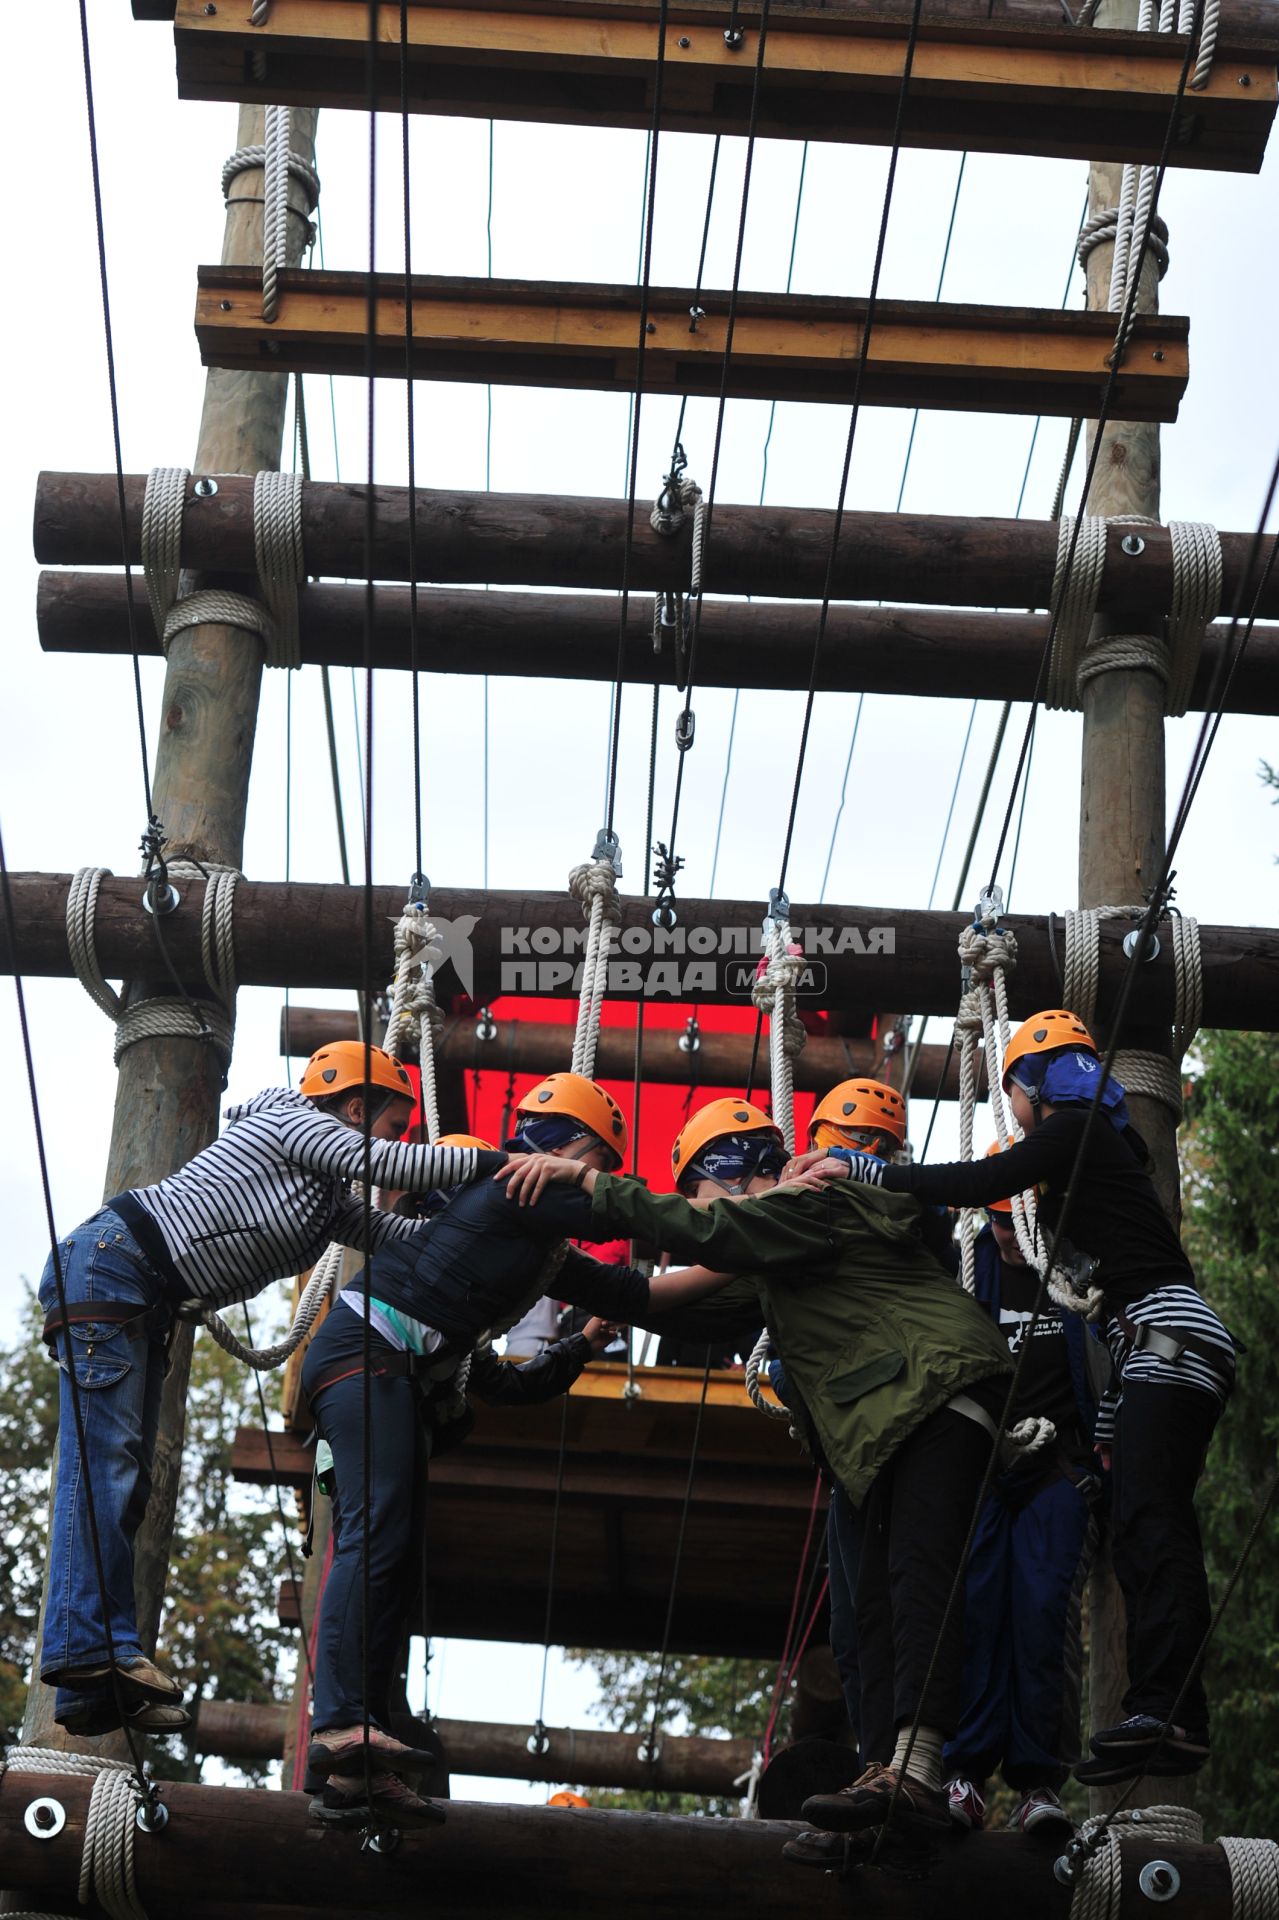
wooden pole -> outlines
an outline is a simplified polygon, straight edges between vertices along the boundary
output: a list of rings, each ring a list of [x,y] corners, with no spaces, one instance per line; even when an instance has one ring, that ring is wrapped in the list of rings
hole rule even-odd
[[[170,855],[239,866],[262,665],[261,641],[236,629],[206,624],[179,634],[169,655],[153,784],[154,807],[167,832]],[[212,1050],[198,1041],[166,1038],[139,1041],[122,1056],[104,1195],[157,1181],[185,1163],[217,1134],[222,1087],[221,1065]],[[207,378],[195,466],[203,471],[251,473],[280,465],[287,383],[281,374],[213,371]],[[167,1578],[185,1422],[185,1405],[192,1336],[189,1326],[180,1326],[172,1343],[160,1419],[150,1503],[136,1543],[135,1581],[141,1644],[154,1650]],[[261,260],[263,173],[258,170],[239,176],[227,212],[222,259],[230,264]],[[53,1693],[35,1679],[30,1689],[22,1736],[26,1743],[72,1747],[105,1743],[70,1741],[52,1721]],[[302,191],[290,177],[289,259],[300,260],[308,224]],[[300,108],[292,113],[291,148],[309,162],[314,154],[315,113]],[[264,110],[243,106],[238,115],[237,146],[264,141]],[[157,969],[154,952],[129,971],[136,999],[172,988],[153,984]]]
[[[899,601],[951,607],[1049,606],[1057,552],[1056,522],[850,511],[843,518],[831,581],[832,599]],[[622,583],[628,519],[626,502],[614,499],[419,489],[417,493],[418,578],[426,582],[617,591]],[[835,516],[825,509],[717,505],[704,582],[707,593],[820,600],[830,559]],[[47,565],[119,567],[122,558],[115,476],[45,471],[36,482],[34,555]],[[180,548],[184,565],[252,575],[255,566],[250,479],[220,478],[218,495],[191,502],[185,515]],[[366,511],[362,485],[312,482],[302,488],[303,535],[309,574],[363,579]],[[1123,552],[1124,528],[1114,528],[1107,539],[1098,602],[1106,610],[1169,609],[1172,592],[1171,539],[1166,529],[1152,528],[1139,555]],[[635,516],[630,590],[688,590],[693,516],[675,536],[658,536],[644,511]],[[375,488],[374,570],[378,581],[409,579],[408,492],[404,487]],[[1255,558],[1250,580],[1243,580],[1253,544],[1252,533],[1224,532],[1223,605],[1250,605],[1265,562]],[[145,474],[125,478],[126,524],[131,560],[138,561]],[[1259,618],[1279,619],[1279,572],[1271,572],[1258,601]]]
[[[811,962],[812,1005],[867,1017],[879,1005],[909,1005],[924,1014],[952,1011],[961,913],[900,908],[794,904],[791,920]],[[446,991],[464,990],[478,1006],[505,993],[564,996],[581,957],[584,930],[578,906],[563,892],[512,893],[434,889],[432,918],[447,930],[454,954],[441,978]],[[759,954],[760,901],[680,900],[680,923],[670,934],[650,926],[651,901],[624,894],[617,956],[610,966],[610,998],[740,1003]],[[243,882],[236,891],[235,934],[240,984],[357,990],[363,976],[363,891],[360,887]],[[1279,930],[1206,926],[1201,927],[1205,1027],[1272,1029],[1279,1004]],[[0,926],[0,971],[63,979],[72,973],[63,929],[69,874],[11,875],[15,940]],[[98,897],[96,932],[98,956],[107,978],[136,977],[151,960],[153,936],[134,881],[104,879]],[[1018,997],[1026,1005],[1054,1005],[1060,994],[1060,921],[1051,942],[1046,916],[1018,915]],[[166,921],[169,950],[182,977],[198,979],[203,882],[184,886],[182,904]],[[1134,994],[1134,1018],[1169,1023],[1175,1003],[1172,957],[1166,941],[1158,957],[1143,969]],[[403,887],[374,886],[375,977],[389,977],[393,966],[392,925],[403,903]],[[1103,922],[1100,944],[1100,1007],[1105,1018],[1127,964],[1121,946],[1127,922]]]
[[[151,1914],[256,1914],[351,1913],[467,1915],[467,1920],[508,1920],[521,1910],[561,1920],[649,1920],[656,1909],[675,1920],[703,1920],[708,1912],[769,1916],[802,1909],[816,1920],[928,1920],[979,1913],[991,1920],[1067,1920],[1073,1892],[1053,1877],[1054,1846],[1038,1846],[1004,1833],[979,1833],[941,1844],[936,1872],[917,1882],[879,1871],[799,1875],[780,1850],[797,1829],[782,1823],[450,1802],[445,1825],[404,1833],[395,1852],[374,1855],[360,1848],[357,1835],[308,1826],[304,1796],[172,1782],[162,1790],[171,1818],[161,1834],[134,1836],[137,1900]],[[91,1781],[77,1776],[10,1772],[0,1784],[0,1883],[27,1889],[31,1903],[75,1907]],[[1221,1848],[1144,1840],[1125,1838],[1119,1920],[1150,1914],[1150,1903],[1136,1882],[1140,1867],[1154,1858],[1171,1862],[1180,1877],[1182,1907],[1198,1920],[1231,1920],[1230,1868]],[[31,1802],[47,1795],[64,1807],[67,1824],[54,1838],[32,1838],[22,1820]]]
[[[458,1069],[543,1075],[558,1070],[571,1055],[572,1027],[549,1022],[498,1019],[494,1040],[477,1041],[474,1018],[460,1018],[447,1025],[436,1046],[437,1065],[446,1063]],[[645,1036],[644,1081],[660,1084],[718,1088],[743,1088],[749,1075],[752,1046],[747,1036],[702,1029],[696,1056],[681,1050],[679,1030],[647,1026]],[[883,1039],[832,1039],[814,1033],[793,1061],[795,1090],[824,1093],[840,1080],[856,1074],[890,1076],[883,1068]],[[330,1040],[356,1037],[356,1016],[349,1011],[289,1006],[281,1014],[281,1054],[303,1059]],[[917,1097],[958,1099],[958,1070],[951,1049],[932,1045],[921,1049],[914,1089]],[[601,1080],[630,1079],[634,1068],[634,1038],[632,1030],[606,1027],[600,1031],[595,1074]],[[762,1089],[769,1084],[769,1064],[762,1056],[755,1064],[755,1084]]]
[[[1083,685],[1082,778],[1078,896],[1082,907],[1140,903],[1159,879],[1165,852],[1164,686],[1158,675],[1138,667],[1099,673]],[[1123,423],[1107,426],[1086,507],[1089,514],[1157,519],[1160,512],[1160,438],[1158,425]],[[1122,1700],[1127,1684],[1124,1604],[1113,1569],[1107,1527],[1090,1582],[1090,1721],[1094,1729],[1115,1724],[1125,1716]],[[1148,1143],[1161,1202],[1176,1222],[1180,1216],[1176,1118],[1162,1102],[1129,1093],[1134,1124]],[[1093,1792],[1094,1810],[1105,1811],[1123,1795],[1129,1804],[1192,1803],[1193,1791],[1187,1780],[1144,1780],[1133,1794],[1124,1789]],[[1096,161],[1090,169],[1089,215],[1119,206],[1123,168]],[[1109,305],[1113,242],[1096,247],[1087,262],[1087,305],[1098,311]],[[1134,1006],[1121,1043],[1168,1056],[1169,1033]],[[1090,645],[1117,631],[1161,634],[1158,603],[1151,603],[1142,619],[1102,614],[1094,624]],[[1129,29],[1137,24],[1139,0],[1102,0],[1100,24]],[[1137,310],[1152,313],[1158,306],[1158,274],[1149,255],[1142,268]],[[1099,1041],[1110,1038],[1103,1017]]]
[[[1020,700],[1031,699],[1050,623],[1046,614],[960,613],[911,607],[834,604],[830,612],[818,667],[817,690]],[[616,596],[423,588],[417,593],[421,663],[432,672],[611,680],[617,669],[619,616]],[[803,602],[707,600],[698,623],[698,684],[707,686],[778,688],[808,685],[816,612]],[[44,571],[37,588],[37,632],[45,651],[123,654],[134,650],[123,574]],[[367,593],[363,586],[327,583],[306,586],[300,596],[300,642],[303,662],[335,667],[363,665]],[[1271,714],[1279,709],[1279,628],[1257,626],[1228,689],[1228,711]],[[675,685],[676,663],[672,651],[653,653],[651,601],[642,596],[629,602],[621,674],[629,683]],[[409,588],[382,583],[374,592],[373,666],[407,671],[411,664]],[[1228,641],[1229,625],[1222,621],[1207,634],[1189,706],[1204,706]],[[137,608],[140,652],[160,653],[147,605]]]

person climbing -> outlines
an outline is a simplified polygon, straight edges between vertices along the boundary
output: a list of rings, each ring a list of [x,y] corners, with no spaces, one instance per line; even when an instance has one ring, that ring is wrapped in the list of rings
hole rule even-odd
[[[41,1679],[58,1690],[54,1716],[70,1732],[93,1735],[127,1722],[142,1731],[166,1732],[189,1723],[178,1683],[143,1654],[134,1598],[133,1544],[146,1507],[168,1345],[176,1313],[248,1300],[271,1281],[309,1268],[331,1240],[363,1245],[367,1209],[352,1187],[370,1165],[373,1179],[394,1188],[423,1189],[471,1180],[506,1163],[506,1155],[400,1145],[413,1110],[414,1088],[402,1066],[379,1048],[345,1040],[318,1049],[295,1090],[273,1087],[228,1110],[223,1134],[170,1177],[117,1195],[52,1250],[37,1291],[45,1316],[43,1336],[60,1367],[59,1435],[40,1654]],[[373,1210],[368,1225],[374,1247],[413,1233],[415,1223]],[[83,1452],[73,1400],[72,1368],[83,1427]]]
[[[307,1763],[312,1777],[327,1783],[311,1808],[315,1820],[337,1823],[378,1813],[415,1824],[439,1816],[398,1775],[422,1759],[391,1736],[384,1711],[411,1604],[415,1573],[413,1497],[421,1454],[458,1445],[470,1428],[467,1393],[502,1404],[532,1404],[565,1392],[587,1362],[631,1317],[714,1290],[723,1280],[700,1270],[653,1280],[622,1264],[606,1265],[567,1243],[568,1234],[607,1240],[591,1231],[588,1201],[566,1189],[537,1216],[509,1208],[501,1191],[485,1182],[453,1191],[444,1207],[408,1236],[377,1248],[365,1270],[351,1279],[307,1350],[301,1381],[319,1431],[332,1453],[336,1492],[334,1553],[321,1611],[314,1668],[314,1723]],[[612,1096],[581,1075],[551,1074],[518,1102],[509,1152],[550,1154],[573,1176],[621,1164],[627,1141],[626,1122]],[[490,1339],[515,1324],[547,1289],[594,1315],[587,1327],[523,1364],[500,1361],[490,1352]],[[372,1453],[364,1456],[367,1339]],[[365,1648],[364,1595],[367,1576],[369,1615]]]
[[[942,1630],[943,1615],[1003,1400],[1010,1363],[1006,1344],[983,1311],[961,1292],[924,1244],[919,1203],[853,1183],[781,1186],[751,1193],[744,1172],[727,1182],[723,1171],[694,1198],[652,1194],[639,1182],[534,1156],[498,1185],[517,1212],[545,1203],[562,1181],[577,1182],[589,1197],[593,1231],[625,1231],[647,1243],[743,1277],[701,1304],[671,1315],[682,1333],[705,1338],[754,1298],[784,1361],[788,1398],[798,1430],[859,1512],[862,1536],[855,1599],[862,1665],[863,1774],[850,1788],[808,1799],[803,1812],[815,1825],[842,1832],[882,1825],[893,1803],[903,1823],[933,1834],[950,1830],[949,1806],[940,1775],[941,1746],[958,1725],[962,1666],[962,1604]],[[744,1104],[728,1113],[729,1124],[745,1127],[750,1109]]]
[[[962,1830],[980,1829],[985,1821],[987,1780],[998,1767],[1018,1798],[1005,1824],[1015,1833],[1071,1823],[1058,1795],[1078,1754],[1082,1654],[1080,1628],[1082,1594],[1093,1556],[1102,1483],[1093,1448],[1098,1381],[1109,1360],[1082,1320],[1046,1301],[1030,1333],[1040,1279],[1019,1248],[1009,1199],[992,1200],[974,1244],[974,1295],[1005,1333],[1014,1360],[1030,1337],[1010,1420],[1049,1419],[1056,1433],[1049,1448],[1019,1460],[996,1476],[975,1532],[967,1573],[963,1718],[944,1754],[952,1818]]]
[[[1077,1306],[1099,1316],[1114,1365],[1114,1383],[1103,1397],[1094,1438],[1113,1466],[1113,1559],[1126,1607],[1128,1680],[1123,1721],[1092,1733],[1093,1758],[1075,1768],[1076,1778],[1090,1785],[1112,1784],[1145,1774],[1176,1775],[1198,1772],[1209,1752],[1209,1706],[1197,1662],[1211,1612],[1193,1496],[1212,1435],[1233,1387],[1236,1349],[1227,1329],[1197,1291],[1194,1272],[1151,1181],[1147,1145],[1130,1123],[1123,1088],[1113,1077],[1104,1084],[1098,1114],[1084,1138],[1100,1077],[1099,1051],[1087,1029],[1069,1009],[1036,1012],[1013,1033],[1003,1059],[1003,1077],[1015,1120],[1026,1136],[995,1159],[928,1166],[887,1166],[852,1155],[807,1165],[802,1177],[819,1185],[845,1174],[886,1194],[977,1207],[1037,1186],[1042,1191],[1039,1226],[1055,1233],[1078,1156],[1083,1155],[1058,1266],[1083,1266]]]

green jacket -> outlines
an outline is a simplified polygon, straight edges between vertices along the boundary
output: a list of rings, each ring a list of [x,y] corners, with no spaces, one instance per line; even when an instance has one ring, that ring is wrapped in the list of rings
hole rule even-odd
[[[660,1330],[709,1339],[727,1323],[741,1323],[754,1294],[826,1460],[857,1506],[877,1472],[914,1428],[958,1393],[980,1380],[1012,1371],[1008,1345],[987,1314],[955,1283],[922,1244],[918,1202],[855,1182],[830,1183],[820,1192],[786,1189],[738,1202],[725,1199],[697,1209],[678,1195],[654,1195],[636,1179],[600,1175],[594,1183],[592,1228],[640,1239],[685,1260],[744,1276],[695,1306],[662,1316]]]

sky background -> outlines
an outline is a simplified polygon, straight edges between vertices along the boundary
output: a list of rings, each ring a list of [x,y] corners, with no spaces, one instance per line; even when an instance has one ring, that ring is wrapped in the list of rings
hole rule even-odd
[[[144,812],[129,660],[40,653],[30,521],[40,468],[110,472],[113,463],[76,7],[18,8],[9,24],[11,72],[43,78],[9,90],[4,139],[9,149],[6,457],[0,471],[6,602],[0,822],[11,869],[134,871]],[[132,22],[125,0],[90,0],[89,12],[125,471],[193,461],[204,378],[191,327],[197,264],[219,258],[223,226],[219,168],[235,143],[235,108],[177,101],[170,27]],[[602,817],[610,689],[594,684],[424,675],[425,866],[436,886],[555,889],[589,852]],[[1160,204],[1172,233],[1163,309],[1191,316],[1191,379],[1179,422],[1163,432],[1163,516],[1254,529],[1279,441],[1273,316],[1279,304],[1274,153],[1260,177],[1169,172]],[[413,264],[421,272],[484,274],[500,277],[613,281],[636,279],[646,152],[643,134],[498,124],[495,128],[472,121],[415,119],[412,129]],[[816,901],[838,817],[827,899],[908,908],[951,901],[999,705],[869,695],[838,814],[857,697],[824,693],[817,702],[789,877],[792,899]],[[621,396],[506,389],[493,392],[490,460],[485,389],[424,382],[416,388],[418,484],[616,498],[625,490],[629,406]],[[730,691],[699,690],[681,814],[684,895],[730,897],[765,900],[779,861],[804,703],[800,693],[741,694],[718,858],[715,837],[734,702]],[[966,166],[943,293],[946,300],[1047,307],[1082,304],[1082,274],[1070,264],[1087,181],[1083,163],[975,155]],[[1279,760],[1279,731],[1271,719],[1227,717],[1177,859],[1179,902],[1206,923],[1273,924],[1279,824],[1257,774],[1261,759]],[[243,865],[251,879],[339,879],[318,669],[265,677]],[[62,1231],[100,1204],[115,1085],[109,1024],[71,980],[27,983],[58,1223]],[[887,167],[885,150],[815,146],[809,153],[795,243],[794,290],[848,296],[866,292]],[[919,422],[903,503],[912,512],[1012,515],[1035,424],[1026,418],[928,413]],[[1039,722],[1012,915],[1062,909],[1076,901],[1080,718],[1050,713]],[[902,154],[880,293],[887,298],[934,298],[960,157]],[[374,764],[375,880],[397,885],[414,866],[408,679],[391,673],[378,680]],[[324,263],[349,270],[366,265],[368,135],[362,115],[324,113],[317,136]],[[768,449],[765,499],[778,505],[833,505],[848,424],[843,408],[780,405]],[[24,1092],[8,1101],[0,1192],[6,1227],[0,1331],[13,1333],[22,1277],[37,1280],[48,1246]],[[653,283],[692,287],[705,210],[711,142],[695,136],[661,136]],[[451,1644],[431,1704],[446,1716],[532,1720],[541,1650]],[[742,283],[749,290],[783,290],[795,231],[801,147],[767,140],[756,151]],[[364,479],[364,383],[310,378],[307,395],[313,477]],[[848,506],[890,510],[901,485],[911,414],[877,409],[862,414]],[[624,700],[617,819],[631,889],[642,866],[650,697],[633,687]],[[281,1079],[278,992],[242,990],[229,1100]],[[770,407],[729,403],[717,499],[759,501]],[[704,287],[730,283],[745,142],[724,141]],[[398,120],[381,121],[378,265],[403,263]],[[404,387],[388,380],[377,395],[376,478],[401,485],[406,475]],[[678,402],[658,397],[642,407],[639,498],[651,500],[667,468]],[[334,674],[349,838],[358,842],[360,769],[354,676]],[[1036,439],[1023,512],[1048,515],[1067,423],[1046,421]],[[990,862],[1026,714],[1015,708],[974,870]],[[582,1722],[594,1684],[555,1661],[546,1718]],[[708,481],[716,403],[691,400],[684,435],[692,475]],[[665,838],[676,758],[669,694],[660,731],[656,819]],[[1168,794],[1175,804],[1198,722],[1168,723]],[[153,754],[163,664],[142,663]],[[12,989],[0,991],[0,1031],[18,1063]],[[954,827],[943,852],[942,827],[962,760]],[[953,1147],[953,1110],[946,1109],[933,1153]],[[526,1789],[475,1782],[475,1792],[523,1795]]]

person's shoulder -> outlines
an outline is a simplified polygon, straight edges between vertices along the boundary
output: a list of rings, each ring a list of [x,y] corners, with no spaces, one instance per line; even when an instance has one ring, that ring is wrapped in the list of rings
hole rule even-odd
[[[255,1118],[280,1118],[301,1113],[317,1115],[318,1111],[310,1100],[293,1088],[271,1087],[263,1090],[248,1100],[229,1106],[223,1113],[229,1126]]]

